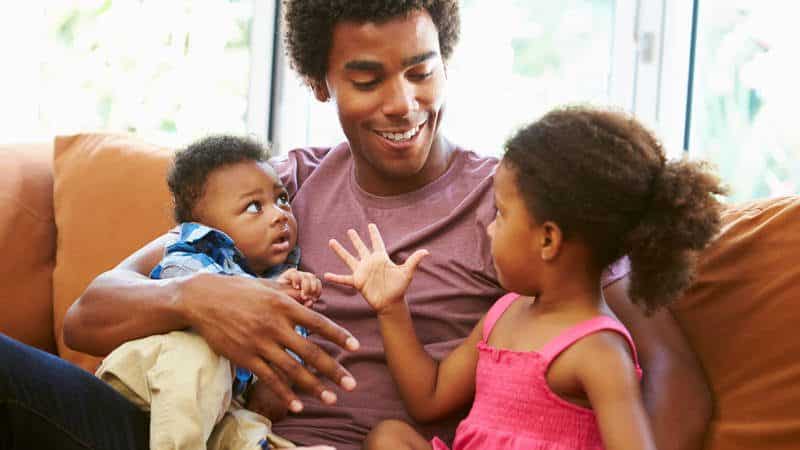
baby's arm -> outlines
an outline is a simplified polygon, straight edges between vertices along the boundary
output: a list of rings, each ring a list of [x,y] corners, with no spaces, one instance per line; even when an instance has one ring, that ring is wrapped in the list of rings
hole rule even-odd
[[[646,411],[642,399],[640,384],[628,345],[623,337],[613,332],[600,332],[582,339],[581,352],[586,356],[576,368],[578,378],[596,415],[605,449],[610,450],[632,449],[639,450],[655,450],[656,447]]]
[[[369,250],[354,230],[349,230],[348,234],[357,252],[357,257],[352,255],[335,240],[331,240],[331,247],[352,271],[352,275],[325,274],[326,280],[356,288],[377,313],[389,367],[409,413],[414,419],[421,422],[432,421],[443,417],[470,401],[474,393],[475,368],[477,363],[477,344],[481,336],[481,322],[464,342],[442,361],[438,362],[427,353],[415,334],[411,316],[405,295],[416,268],[427,252],[421,249],[411,255],[403,265],[397,265],[390,260],[379,232],[374,223],[368,226],[373,248]]]

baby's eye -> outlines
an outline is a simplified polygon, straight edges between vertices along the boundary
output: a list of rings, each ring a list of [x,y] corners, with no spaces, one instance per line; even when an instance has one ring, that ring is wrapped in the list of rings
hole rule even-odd
[[[262,206],[261,202],[257,201],[253,201],[248,204],[248,205],[246,209],[246,212],[251,213],[260,213],[262,210]]]
[[[288,194],[286,192],[282,192],[276,199],[276,204],[281,207],[290,205],[290,202]]]

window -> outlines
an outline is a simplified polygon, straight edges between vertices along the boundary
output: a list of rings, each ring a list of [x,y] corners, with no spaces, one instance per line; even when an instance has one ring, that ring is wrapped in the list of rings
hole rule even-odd
[[[94,130],[129,131],[156,142],[171,144],[188,141],[208,133],[227,132],[264,134],[264,121],[253,126],[249,102],[253,73],[251,63],[251,29],[258,24],[254,18],[264,2],[222,0],[188,1],[142,1],[82,0],[59,2],[22,2],[14,7],[17,17],[3,21],[13,27],[4,40],[27,43],[18,50],[20,64],[13,81],[4,83],[2,89],[14,110],[1,111],[4,121],[3,139],[45,138],[55,134]],[[264,55],[252,55],[254,59],[268,60]]]
[[[486,154],[500,154],[505,140],[518,126],[535,119],[553,107],[567,103],[588,102],[604,105],[613,104],[628,109],[632,95],[630,78],[619,74],[632,72],[633,60],[632,34],[624,31],[633,28],[633,0],[566,0],[559,2],[544,0],[461,0],[461,39],[448,65],[448,97],[443,129],[448,139]],[[275,118],[274,146],[280,151],[303,145],[331,145],[344,140],[332,103],[318,103],[304,84],[283,62],[278,64],[281,80]]]
[[[797,86],[800,75],[800,66],[796,62],[798,51],[795,17],[800,7],[792,2],[765,1],[755,2],[720,0],[704,0],[699,3],[694,74],[694,88],[691,114],[689,156],[712,160],[731,189],[731,199],[736,201],[796,193],[800,191],[800,133],[794,108],[800,103],[800,91]]]

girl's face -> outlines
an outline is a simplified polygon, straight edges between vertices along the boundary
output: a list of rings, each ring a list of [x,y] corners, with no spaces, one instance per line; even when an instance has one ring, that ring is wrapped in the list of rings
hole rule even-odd
[[[536,267],[541,261],[536,251],[539,226],[528,211],[516,183],[516,173],[506,164],[501,162],[494,177],[494,193],[497,212],[495,219],[486,229],[491,241],[491,250],[499,281],[504,289],[526,295],[534,295],[537,289],[534,275],[540,272]]]

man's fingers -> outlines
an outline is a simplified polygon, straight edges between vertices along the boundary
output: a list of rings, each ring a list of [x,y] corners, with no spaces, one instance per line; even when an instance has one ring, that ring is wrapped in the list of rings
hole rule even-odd
[[[262,359],[256,359],[249,367],[258,378],[260,382],[267,384],[273,392],[288,405],[289,410],[295,413],[302,412],[303,405],[294,393],[283,379],[277,375],[275,371]]]
[[[294,382],[296,387],[298,387],[320,399],[323,403],[332,404],[336,402],[337,398],[335,394],[329,389],[314,375],[309,371],[307,367],[300,363],[285,351],[281,351],[276,354],[269,349],[265,349],[263,353],[271,353],[269,357],[272,364],[285,374],[285,376]],[[306,352],[298,348],[301,344],[297,341],[287,343],[289,348],[295,347],[294,351]],[[314,345],[304,339],[300,338],[306,344]]]
[[[360,257],[362,259],[366,258],[370,253],[369,249],[366,246],[356,231],[352,229],[348,229],[347,233]]]
[[[324,276],[325,280],[328,281],[347,286],[354,287],[354,280],[352,275],[342,275],[329,273],[325,273]]]
[[[414,272],[424,257],[428,256],[429,252],[426,250],[417,250],[409,257],[403,265],[406,268],[412,273]]]
[[[355,386],[355,380],[352,375],[316,344],[293,333],[287,339],[285,346],[300,356],[306,366],[314,367],[318,373],[333,381],[346,390],[352,390]],[[281,366],[296,383],[305,390],[317,396],[325,403],[332,403],[336,401],[335,394],[325,388],[319,380],[293,359],[288,361],[281,359]],[[293,367],[292,364],[303,368],[302,372],[297,367]]]
[[[350,269],[350,270],[354,272],[359,262],[334,238],[329,241],[329,246]]]
[[[385,245],[379,231],[377,227],[374,223],[369,223],[368,228],[372,243],[373,251],[385,253],[386,252]]]

